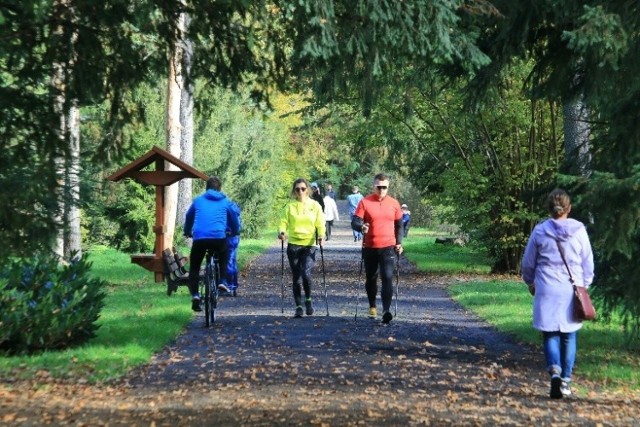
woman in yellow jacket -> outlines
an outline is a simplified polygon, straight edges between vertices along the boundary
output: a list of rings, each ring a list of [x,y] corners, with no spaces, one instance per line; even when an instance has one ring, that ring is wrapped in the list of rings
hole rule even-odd
[[[311,298],[312,279],[311,272],[315,264],[316,242],[322,247],[325,234],[325,220],[321,206],[314,200],[309,197],[310,186],[307,180],[303,178],[297,178],[293,184],[291,194],[292,200],[288,202],[283,211],[280,219],[278,239],[283,240],[288,239],[287,254],[292,273],[293,293],[296,307],[295,312],[295,317],[303,317],[301,281],[304,290],[306,314],[311,316],[314,311]]]

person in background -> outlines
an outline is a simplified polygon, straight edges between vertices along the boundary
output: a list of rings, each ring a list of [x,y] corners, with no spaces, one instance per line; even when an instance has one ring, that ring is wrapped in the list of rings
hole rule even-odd
[[[317,183],[312,181],[311,186],[311,198],[320,204],[320,205],[321,206],[323,213],[325,208],[324,201]]]
[[[363,199],[363,195],[359,191],[359,186],[352,186],[352,194],[347,196],[348,208],[349,208],[350,220],[353,221],[355,212],[359,202]],[[362,240],[362,233],[353,228],[352,230],[354,238],[354,242]]]
[[[282,212],[279,223],[278,232],[278,238],[283,241],[288,238],[287,255],[292,273],[292,285],[295,304],[295,317],[303,316],[301,281],[304,290],[306,315],[311,316],[314,312],[312,301],[312,270],[315,264],[316,242],[322,247],[325,234],[325,219],[322,209],[319,204],[309,197],[309,183],[303,178],[299,178],[294,181],[291,192],[292,200],[287,203]]]
[[[563,189],[555,189],[548,196],[546,205],[551,217],[536,225],[528,240],[522,260],[522,277],[533,297],[533,327],[542,332],[546,368],[550,376],[550,398],[557,399],[571,395],[570,383],[577,350],[577,331],[582,327],[582,323],[573,319],[573,285],[589,287],[594,277],[594,266],[592,249],[585,226],[581,222],[567,217],[571,211],[570,196]],[[565,266],[558,246],[561,246],[568,266]],[[575,283],[571,283],[567,267],[571,272]]]
[[[331,183],[327,183],[326,186],[325,196],[327,196],[331,197],[334,201],[336,200],[336,196],[335,191],[333,191],[332,185]]]
[[[329,241],[331,237],[331,233],[334,221],[339,221],[339,214],[336,202],[329,194],[326,194],[324,198],[325,208],[324,212],[325,216],[326,226],[326,241]]]
[[[405,204],[401,204],[402,215],[403,233],[403,237],[407,237],[410,225],[411,215],[407,205]]]
[[[227,266],[227,275],[228,287],[233,296],[237,296],[237,291],[239,283],[238,280],[238,274],[237,253],[240,241],[240,234],[233,234],[231,228],[227,226],[227,235],[226,239],[229,252],[229,260]],[[231,200],[231,206],[233,214],[237,216],[239,227],[239,232],[242,229],[241,210],[237,203]]]
[[[230,201],[221,190],[222,183],[219,177],[212,177],[207,180],[205,193],[195,198],[186,214],[184,233],[186,237],[193,237],[193,241],[190,255],[189,288],[192,298],[192,310],[201,311],[201,298],[199,294],[198,287],[200,276],[200,268],[207,251],[213,252],[217,258],[220,266],[220,282],[219,289],[224,292],[230,291],[226,286],[227,280],[227,268],[229,253],[226,238],[228,229],[231,234],[238,234],[240,230],[238,218],[233,211]]]
[[[373,193],[362,199],[357,207],[351,224],[353,229],[364,232],[363,253],[363,258],[366,276],[365,287],[369,303],[369,317],[373,318],[377,316],[376,298],[378,273],[380,273],[381,281],[381,298],[383,307],[382,322],[388,324],[393,318],[390,309],[394,289],[392,284],[395,260],[403,252],[402,243],[402,214],[399,202],[388,195],[389,185],[389,177],[384,174],[378,174],[374,177],[373,188]]]

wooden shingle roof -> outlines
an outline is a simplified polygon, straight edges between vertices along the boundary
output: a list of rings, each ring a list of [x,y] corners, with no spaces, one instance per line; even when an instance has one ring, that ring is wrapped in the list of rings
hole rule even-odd
[[[126,178],[130,178],[140,183],[145,184],[159,186],[167,186],[186,178],[197,178],[207,180],[208,176],[182,161],[168,152],[156,146],[154,146],[150,151],[117,171],[108,177],[107,180],[116,182]],[[166,161],[176,166],[179,170],[164,170],[164,162]],[[142,170],[153,163],[157,164],[155,172]]]

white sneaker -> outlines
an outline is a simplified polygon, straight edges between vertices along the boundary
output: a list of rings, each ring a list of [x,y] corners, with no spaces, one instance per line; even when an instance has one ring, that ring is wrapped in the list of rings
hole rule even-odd
[[[222,283],[218,285],[218,290],[222,292],[230,292],[229,288],[224,284]]]
[[[560,389],[561,394],[565,397],[571,396],[572,392],[570,387],[570,383],[568,381],[562,380],[561,384]]]

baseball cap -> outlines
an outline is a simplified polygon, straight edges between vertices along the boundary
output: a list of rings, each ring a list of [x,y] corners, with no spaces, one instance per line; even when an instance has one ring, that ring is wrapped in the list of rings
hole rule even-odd
[[[403,204],[402,203],[401,208],[407,208],[409,207],[405,204]]]
[[[318,184],[315,182],[313,182],[310,184],[312,188],[318,188]]]

